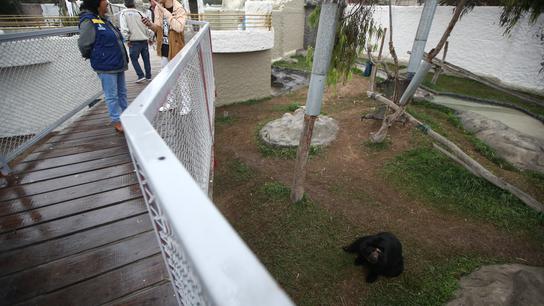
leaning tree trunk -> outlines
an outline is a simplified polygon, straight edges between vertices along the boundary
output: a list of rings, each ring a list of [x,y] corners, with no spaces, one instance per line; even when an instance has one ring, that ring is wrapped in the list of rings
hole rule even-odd
[[[398,102],[394,97],[393,101],[400,106],[393,114],[384,117],[381,128],[376,132],[371,134],[370,141],[374,143],[380,143],[384,141],[387,135],[388,129],[391,125],[403,115],[412,95],[422,82],[424,78],[420,77],[414,77]],[[460,0],[457,5],[454,14],[440,40],[436,47],[429,52],[428,56],[424,59],[427,63],[426,68],[427,72],[430,69],[432,61],[441,50],[448,39],[464,8],[466,0]],[[417,74],[427,74],[421,64]],[[390,28],[392,27],[391,14],[391,9],[390,12]],[[395,62],[396,68],[398,72],[398,62]],[[397,80],[396,81],[398,84],[398,75],[396,75]],[[392,46],[392,41],[390,41],[390,46]],[[397,89],[397,83],[395,88]]]

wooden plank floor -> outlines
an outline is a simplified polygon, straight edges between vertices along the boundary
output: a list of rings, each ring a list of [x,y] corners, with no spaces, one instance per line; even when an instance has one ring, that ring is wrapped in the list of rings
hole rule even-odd
[[[9,179],[9,187],[0,190],[0,305],[175,305],[176,301],[160,251],[133,168],[124,137],[116,133],[111,125],[105,104],[100,102],[68,127],[56,133],[42,144],[38,145],[15,166],[13,175]],[[136,74],[130,69],[127,73],[127,82],[129,101],[133,100],[146,84],[135,84]],[[157,74],[160,66],[158,57],[152,56],[153,75]]]

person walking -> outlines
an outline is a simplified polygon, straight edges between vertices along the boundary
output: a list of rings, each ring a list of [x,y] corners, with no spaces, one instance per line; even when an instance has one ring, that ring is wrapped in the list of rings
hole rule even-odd
[[[109,3],[107,0],[83,0],[80,9],[81,10],[79,23],[80,35],[78,41],[78,46],[83,57],[90,60],[91,67],[96,71],[101,82],[110,118],[116,131],[122,134],[123,130],[120,120],[120,115],[127,107],[127,93],[125,79],[125,72],[128,68],[128,56],[122,40],[122,35],[118,29],[105,17]]]
[[[129,48],[130,59],[137,75],[136,83],[140,83],[145,80],[150,81],[152,77],[148,43],[151,37],[152,33],[143,23],[142,20],[143,14],[135,8],[135,0],[125,0],[125,6],[128,7],[120,12],[120,20],[121,32]],[[145,75],[140,66],[139,61],[140,54],[144,63]]]
[[[142,18],[143,23],[157,34],[157,52],[160,57],[161,55],[161,66],[163,67],[167,65],[168,61],[172,59],[185,45],[183,35],[186,18],[186,12],[182,5],[176,0],[150,0],[152,5],[155,6],[154,15],[155,19],[153,23],[147,18]]]

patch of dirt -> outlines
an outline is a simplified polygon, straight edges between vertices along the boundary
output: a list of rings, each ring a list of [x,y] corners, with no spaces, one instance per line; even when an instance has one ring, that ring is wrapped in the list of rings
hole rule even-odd
[[[395,233],[404,244],[407,267],[420,265],[420,256],[431,258],[443,258],[468,254],[478,254],[491,257],[518,258],[520,263],[535,265],[544,265],[543,246],[529,238],[498,229],[494,225],[467,219],[440,211],[401,192],[388,182],[381,172],[384,164],[395,156],[414,147],[415,142],[422,141],[412,127],[396,124],[390,130],[390,146],[387,150],[375,151],[364,144],[368,139],[370,132],[378,130],[380,122],[370,120],[360,121],[361,115],[374,109],[379,104],[366,98],[367,83],[365,79],[356,76],[348,84],[337,88],[337,96],[329,89],[326,93],[323,111],[338,121],[340,128],[337,139],[320,154],[308,161],[305,189],[310,198],[334,214],[340,214],[354,225],[352,238],[364,234],[388,231]],[[278,97],[255,105],[234,105],[218,108],[217,115],[227,111],[234,119],[233,124],[216,126],[215,147],[219,171],[232,160],[238,159],[268,178],[282,182],[286,187],[291,185],[294,161],[263,157],[259,151],[256,142],[257,125],[280,117],[284,112],[274,110],[279,105],[287,105],[293,102],[304,103],[306,95],[305,89],[289,95]],[[243,204],[254,185],[249,183],[230,191],[227,183],[216,187],[214,201],[231,222],[237,219],[236,207]],[[358,268],[352,278],[338,285],[338,296],[355,303],[359,301],[361,290],[352,288],[364,286],[361,273]]]

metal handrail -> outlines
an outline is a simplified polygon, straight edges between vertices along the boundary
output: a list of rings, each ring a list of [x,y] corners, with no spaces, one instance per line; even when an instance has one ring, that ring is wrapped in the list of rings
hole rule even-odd
[[[188,21],[188,25],[201,27],[198,32],[140,94],[122,115],[121,120],[140,183],[179,304],[189,305],[293,305],[291,301],[206,195],[207,186],[198,185],[174,151],[161,136],[153,124],[157,118],[183,116],[177,109],[160,113],[159,109],[173,92],[182,92],[182,99],[190,99],[191,106],[207,112],[207,122],[202,124],[202,129],[209,131],[202,136],[213,138],[207,151],[213,149],[214,98],[215,93],[211,49],[210,29],[208,22]],[[197,84],[181,84],[179,80],[190,74],[198,74]],[[187,94],[182,90],[177,90],[179,86],[198,92],[196,101],[191,93]],[[179,133],[175,126],[171,126],[171,134]],[[196,152],[197,156],[211,152]]]

